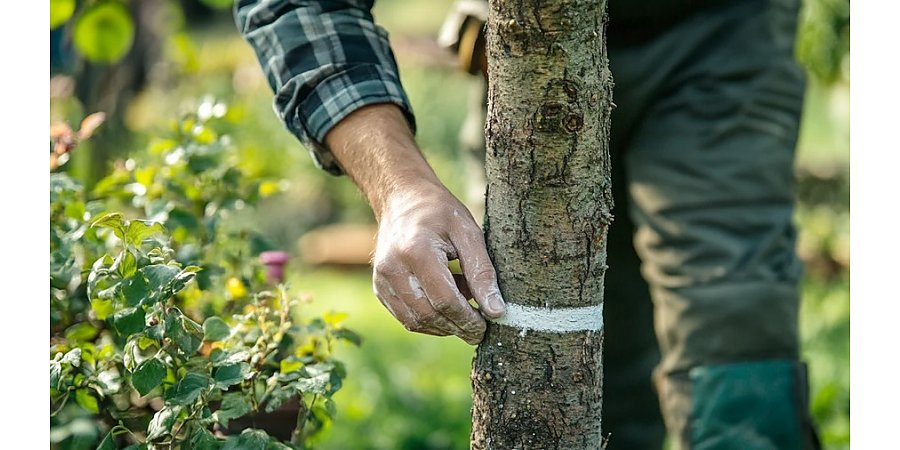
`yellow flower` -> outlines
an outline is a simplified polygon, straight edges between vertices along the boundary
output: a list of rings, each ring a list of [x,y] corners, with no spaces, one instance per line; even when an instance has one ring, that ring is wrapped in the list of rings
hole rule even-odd
[[[232,277],[227,280],[226,284],[226,288],[230,296],[234,299],[239,299],[245,297],[248,293],[247,289],[243,282],[239,278],[235,277]]]

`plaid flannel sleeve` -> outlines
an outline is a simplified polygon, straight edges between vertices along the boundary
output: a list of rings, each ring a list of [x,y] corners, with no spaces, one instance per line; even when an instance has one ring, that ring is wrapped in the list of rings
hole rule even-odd
[[[275,93],[274,107],[282,122],[310,151],[317,165],[332,174],[341,175],[343,171],[329,150],[323,145],[324,137],[333,126],[357,108],[375,103],[392,103],[400,106],[414,131],[415,122],[411,106],[401,84],[395,59],[385,30],[374,23],[371,11],[374,0],[241,0],[235,3],[235,17],[239,30],[254,49],[269,83]]]

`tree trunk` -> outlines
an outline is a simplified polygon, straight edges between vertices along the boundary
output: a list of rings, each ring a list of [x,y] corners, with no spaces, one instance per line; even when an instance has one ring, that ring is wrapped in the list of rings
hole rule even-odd
[[[472,380],[474,393],[472,449],[596,449],[604,447],[601,432],[602,377],[602,312],[607,232],[612,204],[608,142],[613,82],[608,68],[605,44],[606,2],[590,0],[491,0],[487,32],[489,73],[486,164],[488,184],[485,226],[488,248],[498,273],[500,287],[508,306],[507,316],[491,324],[473,362]]]

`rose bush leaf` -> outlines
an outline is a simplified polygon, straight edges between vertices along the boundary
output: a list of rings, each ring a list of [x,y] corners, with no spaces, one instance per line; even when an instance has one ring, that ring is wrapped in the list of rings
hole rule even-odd
[[[231,330],[227,323],[222,319],[216,316],[211,316],[205,320],[203,324],[204,340],[209,341],[220,341],[225,339],[230,335]]]
[[[201,392],[210,387],[210,380],[207,375],[197,372],[188,372],[178,383],[175,388],[174,393],[167,401],[168,404],[179,405],[187,405],[194,402],[199,396]]]
[[[132,375],[132,384],[142,397],[146,395],[155,388],[160,385],[166,374],[166,368],[163,362],[156,358],[151,358],[141,363],[135,370]]]

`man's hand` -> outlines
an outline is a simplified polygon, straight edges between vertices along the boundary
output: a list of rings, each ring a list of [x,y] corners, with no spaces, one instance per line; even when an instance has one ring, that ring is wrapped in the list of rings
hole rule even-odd
[[[457,335],[470,344],[481,342],[486,326],[484,319],[470,305],[459,289],[447,266],[448,260],[459,258],[467,286],[485,316],[495,319],[503,314],[504,308],[497,285],[495,272],[485,249],[482,232],[464,206],[443,187],[424,182],[391,197],[384,209],[381,217],[374,261],[374,285],[376,294],[397,319],[401,321],[409,330],[434,335]]]
[[[486,325],[484,318],[499,318],[506,310],[497,283],[495,271],[486,251],[482,232],[468,211],[439,181],[417,148],[405,119],[397,106],[381,104],[360,108],[338,123],[326,136],[326,143],[342,166],[367,197],[379,222],[379,228],[375,255],[373,284],[375,293],[389,311],[409,330],[432,335],[456,335],[472,345],[482,340]],[[458,257],[464,278],[458,285],[447,266],[448,261]],[[471,294],[479,307],[477,312],[462,293]]]

